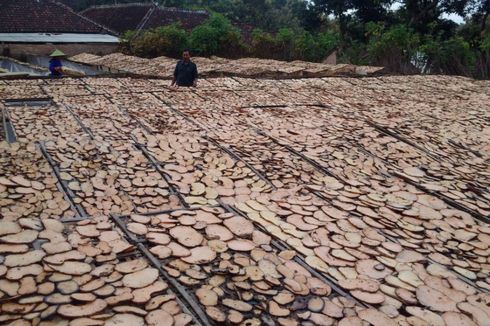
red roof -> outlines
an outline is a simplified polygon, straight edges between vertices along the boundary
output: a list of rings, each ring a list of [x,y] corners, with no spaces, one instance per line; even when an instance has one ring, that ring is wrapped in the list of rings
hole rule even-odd
[[[69,7],[61,3],[51,0],[0,0],[0,33],[34,33],[38,32],[53,33],[100,33],[113,34],[107,29],[93,21],[76,13]]]
[[[148,29],[168,25],[173,23],[180,22],[185,29],[190,30],[204,22],[210,15],[205,11],[195,11],[172,8],[166,8],[158,7],[152,4],[146,3],[135,3],[131,4],[108,5],[91,7],[81,12],[85,16],[119,33],[137,29],[142,22],[145,22],[141,29]]]

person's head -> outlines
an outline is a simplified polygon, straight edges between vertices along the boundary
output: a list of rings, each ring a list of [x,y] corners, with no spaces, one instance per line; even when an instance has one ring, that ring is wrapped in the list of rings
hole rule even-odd
[[[57,49],[52,53],[51,52],[50,57],[53,59],[57,59],[59,60],[65,57],[66,55],[61,51]]]
[[[190,52],[190,51],[186,49],[186,50],[183,51],[182,57],[184,61],[189,61],[191,57]]]

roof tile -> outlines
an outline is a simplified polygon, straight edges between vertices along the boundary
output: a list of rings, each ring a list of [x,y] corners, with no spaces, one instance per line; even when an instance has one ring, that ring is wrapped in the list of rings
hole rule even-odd
[[[2,0],[0,14],[0,33],[30,33],[34,32],[61,33],[107,33],[112,34],[109,30],[89,19],[76,13],[68,6],[52,0]]]

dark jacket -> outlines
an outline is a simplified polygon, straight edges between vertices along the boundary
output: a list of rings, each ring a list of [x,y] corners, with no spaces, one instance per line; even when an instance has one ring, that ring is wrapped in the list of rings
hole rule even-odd
[[[192,86],[195,80],[197,79],[198,75],[197,67],[195,63],[191,62],[186,63],[181,59],[177,64],[174,71],[174,75],[176,82],[178,86]]]

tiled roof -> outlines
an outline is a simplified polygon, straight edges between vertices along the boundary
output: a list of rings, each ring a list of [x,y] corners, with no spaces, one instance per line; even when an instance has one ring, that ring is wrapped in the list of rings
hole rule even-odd
[[[126,4],[97,6],[91,7],[81,12],[85,16],[117,32],[122,33],[128,30],[136,30],[147,14],[150,15],[144,24],[143,29],[147,29],[170,24],[180,22],[185,29],[190,30],[205,21],[210,15],[205,11],[194,11],[171,8],[165,8],[157,7],[153,12],[149,13],[154,5],[150,4]]]
[[[38,32],[61,33],[111,33],[109,30],[91,20],[76,13],[72,9],[65,5],[52,0],[0,0],[0,33],[27,33]]]
[[[182,10],[171,8],[160,8],[154,11],[147,22],[143,28],[145,29],[150,28],[154,28],[159,26],[168,25],[179,21],[186,30],[191,30],[195,27],[203,23],[209,16],[208,12],[202,11],[196,11]]]

